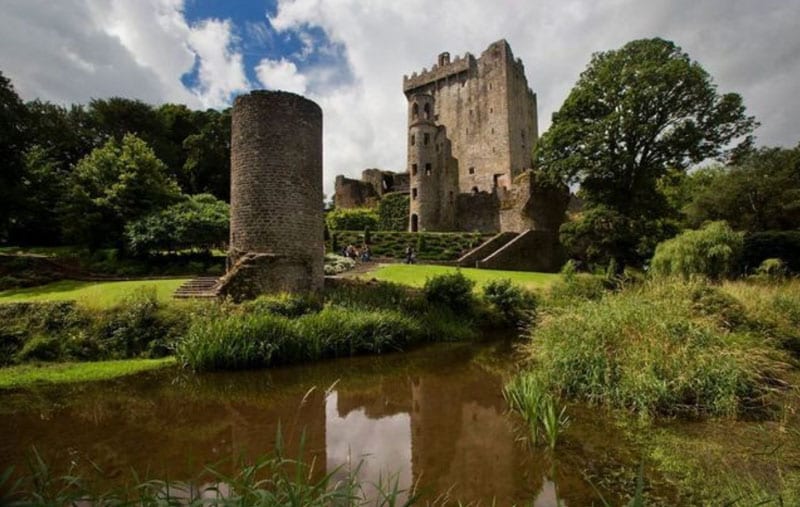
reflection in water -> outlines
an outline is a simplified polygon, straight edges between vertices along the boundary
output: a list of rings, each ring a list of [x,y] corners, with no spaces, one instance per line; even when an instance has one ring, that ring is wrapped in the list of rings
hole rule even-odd
[[[362,483],[371,484],[381,484],[385,489],[395,482],[400,490],[408,490],[411,486],[411,432],[410,419],[408,413],[399,413],[371,419],[363,408],[353,410],[342,416],[338,410],[338,392],[333,391],[326,398],[325,423],[327,466],[328,473],[336,471],[335,477],[340,480],[347,475],[347,468],[359,465],[358,476]],[[405,501],[407,495],[403,494],[399,500]]]
[[[532,504],[537,506],[590,504],[597,499],[590,486],[582,479],[579,470],[591,457],[592,448],[576,446],[576,457],[566,456],[555,478],[552,454],[530,451],[518,442],[502,396],[502,378],[477,365],[475,355],[487,349],[468,345],[439,345],[403,355],[374,358],[355,358],[266,371],[177,376],[175,371],[157,372],[112,382],[60,387],[35,393],[0,393],[0,471],[13,464],[24,468],[24,454],[35,445],[57,473],[66,473],[73,462],[88,472],[90,460],[104,470],[103,486],[116,487],[130,480],[132,468],[141,476],[183,481],[195,480],[205,464],[247,462],[272,450],[279,430],[284,440],[286,457],[297,457],[302,447],[306,461],[316,461],[317,478],[343,465],[363,463],[358,471],[361,481],[388,484],[390,477],[403,490],[416,485],[430,500],[447,491],[450,499],[485,504]],[[314,386],[327,386],[339,381],[329,394]]]

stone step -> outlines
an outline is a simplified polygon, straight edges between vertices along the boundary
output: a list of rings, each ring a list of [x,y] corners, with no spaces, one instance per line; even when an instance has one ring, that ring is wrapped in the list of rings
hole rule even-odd
[[[217,289],[218,279],[214,277],[198,277],[185,282],[173,292],[173,297],[179,299],[202,298],[216,298],[218,294]]]

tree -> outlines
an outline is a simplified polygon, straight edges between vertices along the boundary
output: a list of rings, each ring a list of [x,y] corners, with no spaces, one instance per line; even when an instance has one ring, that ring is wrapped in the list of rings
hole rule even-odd
[[[193,249],[210,250],[226,243],[229,236],[229,205],[209,194],[202,194],[193,196],[162,210],[147,215],[126,225],[125,236],[131,251],[141,255],[156,251],[175,251],[185,249]]]
[[[736,94],[720,95],[705,70],[672,42],[657,38],[632,41],[620,49],[595,54],[558,112],[553,115],[552,125],[539,142],[535,156],[537,165],[552,176],[570,185],[580,184],[579,194],[588,209],[601,206],[624,217],[628,229],[633,231],[650,229],[638,223],[666,218],[670,212],[666,197],[658,190],[658,182],[670,168],[683,171],[692,164],[710,158],[727,159],[747,150],[753,142],[750,134],[756,125],[754,118],[747,116],[740,96]],[[625,239],[622,243],[635,243],[640,263],[648,256],[640,237],[615,234]],[[728,148],[735,140],[741,140],[734,148]],[[624,246],[618,242],[613,248]]]
[[[14,211],[14,219],[9,229],[9,239],[14,245],[58,245],[61,240],[61,218],[59,212],[63,204],[68,175],[54,158],[50,156],[49,151],[35,144],[24,155],[24,167],[18,192],[17,205]]]
[[[764,148],[747,156],[736,164],[729,167],[717,167],[699,171],[688,178],[690,199],[685,209],[689,224],[696,227],[709,220],[726,220],[734,229],[752,232],[759,232],[771,230],[800,230],[800,145],[794,149]]]
[[[710,222],[700,230],[688,230],[673,238],[659,244],[656,249],[652,261],[652,272],[657,275],[679,275],[686,277],[693,275],[704,275],[716,279],[733,274],[738,268],[743,246],[743,237],[741,233],[734,232],[725,221]]]
[[[22,101],[14,89],[9,79],[0,72],[0,243],[7,238],[8,230],[13,221],[13,214],[19,203],[19,190],[24,167],[23,154],[27,146],[25,127],[27,118],[27,111]]]
[[[182,172],[181,183],[187,193],[209,193],[226,202],[230,201],[230,155],[231,121],[230,109],[222,112],[211,110],[199,114],[202,116],[202,125],[198,132],[186,137],[183,142],[183,147],[186,153],[186,157]]]
[[[169,206],[178,200],[181,194],[176,181],[169,176],[165,165],[155,155],[150,147],[142,140],[132,134],[126,134],[120,142],[112,138],[103,146],[94,150],[78,163],[70,179],[70,185],[65,214],[65,230],[72,239],[93,247],[104,245],[122,246],[122,237],[124,225],[156,210]]]

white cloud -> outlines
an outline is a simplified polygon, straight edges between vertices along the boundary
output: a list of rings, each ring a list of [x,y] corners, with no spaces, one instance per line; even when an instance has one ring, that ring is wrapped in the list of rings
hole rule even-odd
[[[206,107],[221,107],[228,103],[231,94],[247,90],[250,86],[245,74],[242,55],[231,49],[232,43],[231,26],[230,21],[206,20],[192,28],[189,35],[188,42],[199,58],[199,70],[198,75],[200,84],[195,90]]]
[[[255,70],[258,78],[261,84],[268,89],[289,91],[300,94],[305,94],[307,87],[307,78],[298,72],[296,65],[292,62],[285,59],[275,60],[263,59],[258,65]]]
[[[85,102],[96,97],[122,96],[142,99],[151,103],[178,102],[194,107],[219,107],[228,105],[230,94],[249,89],[240,53],[234,49],[233,28],[229,21],[206,20],[194,26],[188,25],[183,12],[184,0],[71,0],[5,0],[0,24],[0,69],[11,78],[19,93],[26,99],[40,98],[62,103]],[[193,90],[187,89],[180,79],[198,65],[198,86]]]

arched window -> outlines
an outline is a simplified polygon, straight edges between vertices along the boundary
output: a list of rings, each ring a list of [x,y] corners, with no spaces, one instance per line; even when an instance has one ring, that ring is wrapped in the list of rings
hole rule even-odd
[[[412,107],[412,117],[413,119],[417,119],[419,116],[419,111],[418,104],[414,103]]]
[[[430,104],[426,103],[424,106],[424,119],[428,120],[432,119],[431,118]]]

